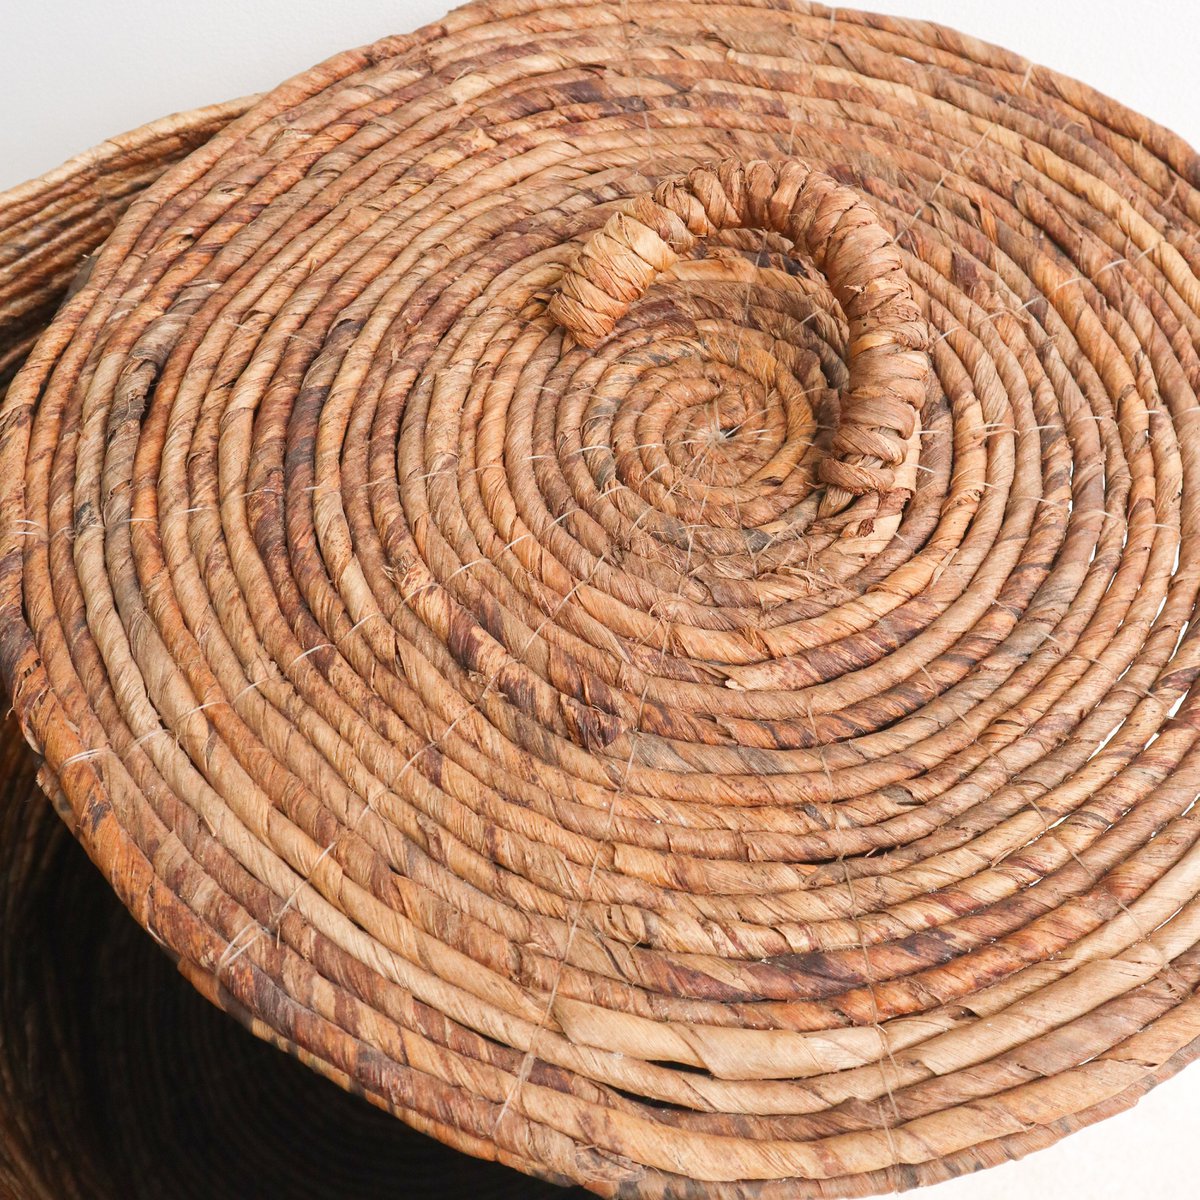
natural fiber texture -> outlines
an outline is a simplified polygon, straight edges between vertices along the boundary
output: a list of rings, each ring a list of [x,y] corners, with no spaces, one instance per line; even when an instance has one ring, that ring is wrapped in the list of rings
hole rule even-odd
[[[838,10],[699,3],[555,4],[508,0],[334,59],[274,91],[154,184],[124,218],[13,384],[0,426],[0,657],[18,715],[89,854],[199,989],[320,1070],[466,1152],[619,1195],[781,1197],[854,1194],[926,1182],[1023,1153],[1119,1108],[1195,1054],[1200,1030],[1200,855],[1196,608],[1200,161],[1178,138],[1081,85],[946,29]]]
[[[105,239],[134,198],[170,165],[185,156],[250,105],[247,99],[178,114],[108,140],[27,184],[0,193],[0,389],[4,388],[59,304],[80,269],[82,259]]]
[[[570,1193],[452,1151],[328,1083],[293,1060],[251,1037],[195,993],[151,940],[136,926],[35,789],[34,762],[12,722],[0,726],[0,1094],[0,1195],[13,1200],[365,1200],[406,1194],[482,1200],[570,1200]]]

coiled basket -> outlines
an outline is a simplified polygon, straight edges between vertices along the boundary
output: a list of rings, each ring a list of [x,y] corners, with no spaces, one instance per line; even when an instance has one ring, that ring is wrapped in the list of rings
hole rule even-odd
[[[464,1155],[421,1135],[246,1034],[191,989],[156,945],[139,930],[36,790],[33,761],[12,721],[0,726],[0,1099],[0,1195],[9,1200],[393,1200],[398,1193],[455,1200],[579,1200],[587,1194],[531,1180],[504,1167]]]
[[[15,376],[0,416],[0,667],[55,804],[116,892],[202,994],[330,1078],[455,1149],[605,1195],[660,1198],[850,1196],[926,1183],[1023,1154],[1129,1104],[1200,1051],[1200,704],[1194,616],[1200,584],[1200,159],[1178,138],[1083,85],[944,28],[800,3],[510,1],[467,5],[435,25],[331,59],[259,98],[180,120],[86,163],[89,180],[122,178],[115,211],[59,197],[57,257],[41,248],[35,186],[8,202],[0,302],[22,317],[0,340],[0,371],[23,356],[77,256],[113,227]]]

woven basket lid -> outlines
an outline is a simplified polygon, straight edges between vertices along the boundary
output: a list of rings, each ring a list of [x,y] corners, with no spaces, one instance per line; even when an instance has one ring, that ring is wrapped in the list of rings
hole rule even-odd
[[[79,838],[125,902],[204,994],[327,1075],[460,1150],[611,1194],[762,1197],[857,1194],[935,1180],[1026,1152],[1128,1104],[1196,1052],[1200,950],[1196,589],[1200,161],[1178,138],[1080,84],[944,28],[798,4],[570,4],[509,0],[329,60],[260,100],[136,198],[10,388],[0,427],[0,662],[19,718]]]

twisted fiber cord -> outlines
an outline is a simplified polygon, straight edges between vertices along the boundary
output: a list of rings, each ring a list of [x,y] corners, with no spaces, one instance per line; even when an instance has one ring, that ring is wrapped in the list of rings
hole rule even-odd
[[[111,139],[75,157],[53,171],[0,194],[0,389],[5,387],[58,306],[86,257],[102,243],[131,202],[170,165],[182,158],[249,107],[252,97],[171,116]]]
[[[43,753],[85,848],[199,989],[314,1065],[455,1147],[614,1195],[846,1196],[931,1181],[1029,1151],[1127,1104],[1196,1053],[1199,952],[1195,597],[1198,158],[1176,137],[1081,85],[944,28],[816,7],[662,3],[553,6],[508,0],[339,57],[283,85],[147,189],[29,357],[0,417],[0,660],[25,732]],[[765,170],[855,193],[843,256],[827,230],[735,202]],[[910,338],[853,289],[895,283],[894,253],[922,327]],[[567,299],[600,311],[618,304],[613,330],[572,320]],[[894,397],[923,377],[920,420]],[[717,180],[730,210],[690,206]]]
[[[896,471],[916,430],[915,413],[924,405],[928,372],[927,329],[912,296],[898,251],[866,204],[828,176],[795,162],[742,164],[729,159],[716,169],[696,168],[682,181],[668,181],[649,195],[632,199],[588,242],[559,285],[547,310],[583,346],[596,348],[660,272],[676,264],[703,237],[728,228],[757,228],[782,234],[826,276],[849,324],[848,375],[836,432],[818,475],[827,486],[822,512],[839,513],[855,495],[893,491]]]
[[[12,721],[0,730],[0,953],[4,983],[0,998],[0,1193],[15,1200],[201,1200],[269,1197],[275,1200],[357,1200],[395,1195],[400,1182],[414,1195],[485,1197],[568,1196],[561,1189],[457,1153],[418,1134],[249,1036],[195,993],[133,922],[36,790],[34,761]]]

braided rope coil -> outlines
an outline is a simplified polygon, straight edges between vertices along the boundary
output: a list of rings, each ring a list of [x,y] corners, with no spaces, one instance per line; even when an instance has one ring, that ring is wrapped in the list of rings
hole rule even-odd
[[[928,1182],[1025,1152],[1124,1106],[1192,1055],[1200,1030],[1200,794],[1196,395],[1200,380],[1200,161],[1172,134],[1077,83],[937,26],[799,4],[501,2],[331,60],[269,93],[140,194],[28,358],[0,414],[0,664],[24,730],[84,847],[197,988],[327,1074],[457,1148],[613,1195],[845,1196]]]

